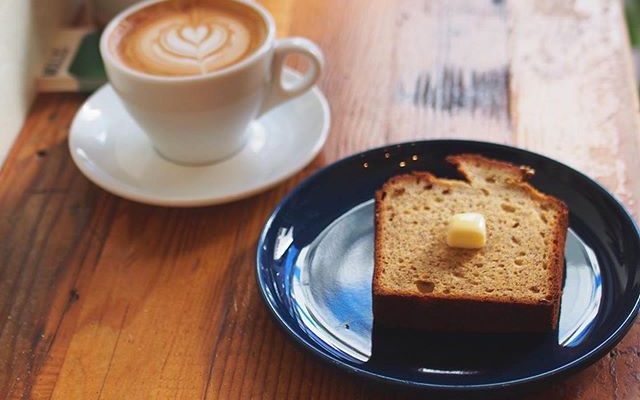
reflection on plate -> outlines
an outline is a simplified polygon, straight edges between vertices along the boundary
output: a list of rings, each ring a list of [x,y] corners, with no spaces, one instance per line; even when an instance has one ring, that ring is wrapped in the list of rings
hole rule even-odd
[[[318,235],[316,239],[297,253],[297,257],[290,257],[292,276],[290,297],[297,299],[296,311],[305,322],[314,335],[355,360],[366,362],[371,356],[371,334],[373,327],[373,320],[371,300],[371,285],[373,266],[374,227],[373,223],[374,203],[370,200],[349,210]],[[601,298],[600,269],[594,252],[573,231],[569,229],[565,251],[566,273],[557,340],[560,345],[572,347],[580,343],[586,335],[598,311]]]

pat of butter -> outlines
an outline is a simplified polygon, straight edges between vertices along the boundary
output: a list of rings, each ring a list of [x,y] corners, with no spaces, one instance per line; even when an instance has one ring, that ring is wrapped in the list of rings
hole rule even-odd
[[[484,215],[477,213],[462,213],[453,215],[450,219],[447,230],[447,244],[451,247],[470,249],[475,249],[482,248],[486,242],[486,225]]]

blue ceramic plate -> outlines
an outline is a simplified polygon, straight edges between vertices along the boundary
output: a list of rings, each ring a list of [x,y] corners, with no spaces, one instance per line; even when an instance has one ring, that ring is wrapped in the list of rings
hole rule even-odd
[[[257,253],[257,280],[266,305],[286,332],[305,348],[325,360],[357,375],[409,386],[445,390],[481,390],[506,388],[546,380],[586,366],[600,358],[618,342],[632,325],[640,304],[640,241],[638,228],[620,203],[606,190],[584,175],[554,160],[520,149],[490,143],[450,140],[436,140],[401,144],[363,152],[334,163],[304,181],[281,202],[266,224],[259,241]],[[373,263],[373,194],[391,176],[413,170],[429,170],[442,177],[460,177],[444,157],[457,153],[477,153],[493,158],[533,167],[537,171],[531,183],[544,192],[565,200],[570,210],[570,228],[566,245],[566,273],[558,331],[543,335],[444,335],[374,329],[371,305],[371,283]]]

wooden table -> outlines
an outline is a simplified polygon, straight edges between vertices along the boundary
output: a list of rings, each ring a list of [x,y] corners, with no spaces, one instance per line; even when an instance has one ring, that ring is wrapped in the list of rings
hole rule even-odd
[[[320,85],[330,100],[333,114],[332,133],[320,157],[294,178],[265,193],[227,205],[195,209],[167,209],[137,204],[108,194],[85,179],[71,162],[66,139],[71,119],[86,97],[75,93],[39,96],[0,176],[0,398],[19,399],[250,399],[352,399],[415,398],[417,394],[366,382],[328,366],[298,348],[274,323],[259,297],[254,274],[255,245],[263,223],[280,198],[313,170],[355,152],[392,142],[441,137],[481,139],[520,146],[554,157],[584,171],[617,194],[637,217],[640,211],[640,113],[621,7],[618,1],[545,1],[271,0],[265,2],[277,19],[280,35],[305,35],[318,42],[325,51],[328,64]],[[565,380],[533,391],[525,399],[599,399],[636,400],[640,397],[640,326],[638,322],[624,340],[600,362]]]

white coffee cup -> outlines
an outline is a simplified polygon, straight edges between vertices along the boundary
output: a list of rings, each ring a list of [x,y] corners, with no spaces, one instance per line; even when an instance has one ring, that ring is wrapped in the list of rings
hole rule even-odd
[[[267,31],[263,44],[249,56],[226,68],[201,75],[191,75],[174,77],[154,75],[141,72],[125,65],[109,48],[108,39],[120,22],[128,16],[145,7],[163,0],[148,0],[128,8],[113,19],[104,30],[100,44],[100,50],[106,69],[108,79],[129,113],[147,135],[158,153],[167,159],[182,164],[207,164],[227,158],[240,150],[247,141],[247,128],[252,121],[273,108],[309,90],[318,79],[324,62],[321,50],[310,40],[298,37],[275,39],[275,22],[267,10],[255,2],[246,0],[232,0],[256,11],[264,21]],[[283,84],[282,75],[285,58],[290,54],[300,54],[309,60],[309,67],[301,81],[291,86]]]

